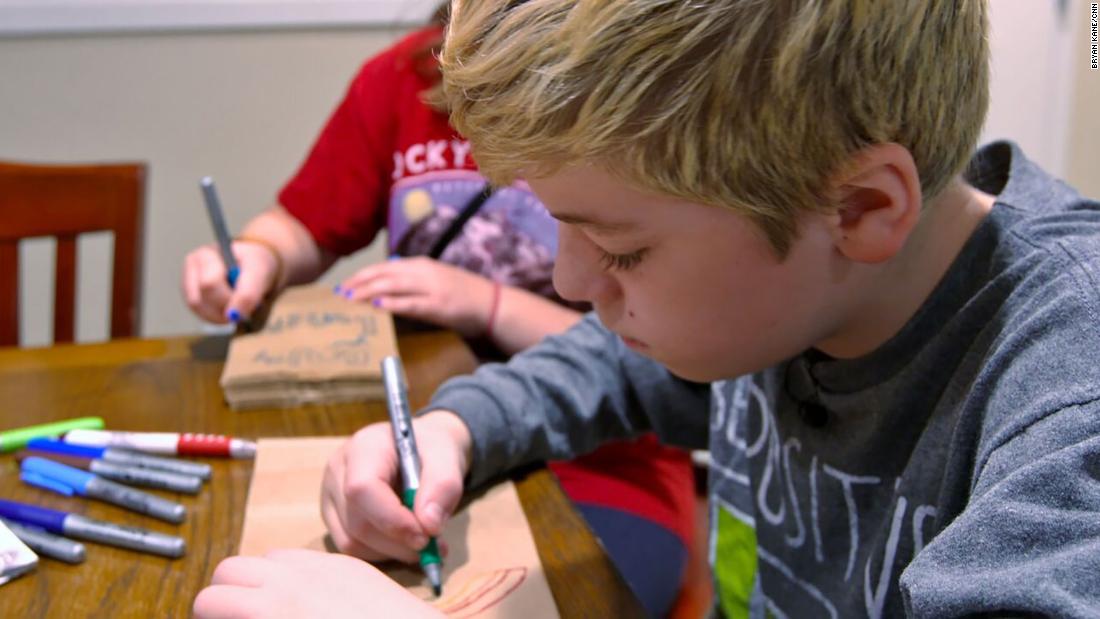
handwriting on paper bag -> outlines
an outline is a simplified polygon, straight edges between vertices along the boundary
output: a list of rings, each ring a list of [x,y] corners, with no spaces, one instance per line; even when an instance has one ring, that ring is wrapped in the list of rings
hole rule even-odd
[[[276,350],[262,348],[253,355],[252,361],[271,367],[283,366],[293,368],[322,364],[339,363],[346,366],[363,367],[376,364],[366,344],[370,337],[377,335],[378,327],[374,316],[330,311],[300,311],[272,317],[262,331],[265,336],[295,332],[306,332],[307,336],[316,338],[314,343],[299,344],[286,349]]]

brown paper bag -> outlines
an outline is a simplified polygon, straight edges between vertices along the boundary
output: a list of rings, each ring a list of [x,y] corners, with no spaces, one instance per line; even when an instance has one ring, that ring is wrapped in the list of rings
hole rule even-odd
[[[507,482],[496,486],[471,501],[448,521],[443,538],[450,548],[443,566],[443,596],[435,601],[420,570],[414,567],[392,564],[380,566],[392,578],[452,617],[517,618],[528,619],[558,616],[529,528],[513,484]],[[248,498],[239,553],[245,555],[259,555],[273,549],[287,547],[331,550],[319,510],[320,490],[324,467],[329,457],[346,439],[341,438],[260,439]]]
[[[384,397],[381,381],[380,361],[386,356],[397,354],[392,315],[362,303],[355,303],[339,297],[325,286],[288,287],[274,302],[265,324],[260,332],[237,336],[232,340],[220,382],[231,407],[239,408],[299,406],[303,404],[380,399]]]

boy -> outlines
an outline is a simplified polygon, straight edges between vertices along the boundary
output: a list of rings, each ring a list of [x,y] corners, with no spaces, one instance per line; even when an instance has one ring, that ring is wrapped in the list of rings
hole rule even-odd
[[[416,423],[425,463],[415,515],[402,511],[391,487],[396,474],[385,426],[366,427],[329,463],[323,511],[337,543],[363,557],[405,556],[441,527],[465,485],[474,486],[523,462],[589,451],[602,441],[652,429],[669,442],[711,448],[712,549],[718,608],[726,616],[954,616],[976,614],[1088,615],[1100,599],[1100,381],[1096,381],[1100,207],[1042,172],[1010,143],[987,146],[967,164],[987,106],[986,9],[978,0],[926,0],[880,4],[862,0],[775,1],[489,0],[456,3],[443,60],[446,91],[456,126],[471,140],[481,170],[499,183],[521,173],[561,224],[554,285],[563,297],[592,302],[596,311],[575,328],[503,364],[445,384]],[[278,586],[299,569],[277,558],[224,562],[214,580],[223,587],[196,600],[196,609],[254,611],[256,600],[335,604],[330,596]],[[348,601],[348,610],[412,603],[368,567],[340,568],[371,584],[372,596]],[[712,381],[708,392],[683,381]]]

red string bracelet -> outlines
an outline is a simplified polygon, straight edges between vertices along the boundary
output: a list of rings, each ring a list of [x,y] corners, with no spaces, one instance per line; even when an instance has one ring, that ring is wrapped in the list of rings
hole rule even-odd
[[[492,299],[484,336],[487,340],[492,340],[494,325],[499,305],[501,293],[501,284],[497,281],[493,281]]]

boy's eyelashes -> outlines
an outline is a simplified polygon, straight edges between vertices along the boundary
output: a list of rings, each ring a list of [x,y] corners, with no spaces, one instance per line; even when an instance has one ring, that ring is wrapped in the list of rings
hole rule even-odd
[[[600,249],[600,262],[604,270],[610,271],[614,270],[619,271],[627,271],[637,266],[648,252],[648,248],[643,248],[632,252],[623,254],[614,254]]]

